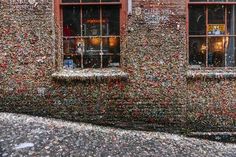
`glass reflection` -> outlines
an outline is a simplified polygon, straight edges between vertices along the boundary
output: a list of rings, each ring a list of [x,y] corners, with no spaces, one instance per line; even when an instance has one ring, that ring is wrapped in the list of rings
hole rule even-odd
[[[208,60],[208,65],[210,66],[219,67],[223,67],[225,64],[225,47],[224,49],[225,43],[225,38],[223,37],[211,37],[210,39],[209,37],[209,42],[208,47],[209,45]]]
[[[206,60],[206,38],[190,38],[189,45],[189,63],[190,65],[194,65],[205,66]]]
[[[205,24],[206,26],[205,20],[206,22],[205,17],[205,7],[203,6],[190,6],[189,17],[189,21],[192,21],[189,24],[189,34],[192,35],[205,35],[206,29]]]
[[[100,21],[101,23],[100,16],[100,7],[98,6],[85,6],[87,7],[83,7],[83,35],[86,36],[97,36],[101,35],[100,28]]]
[[[63,35],[66,36],[73,36],[80,35],[81,31],[80,22],[80,7],[72,6],[67,6],[63,7]]]
[[[225,22],[225,13],[224,15],[225,10],[225,6],[223,5],[209,5],[208,8],[208,23],[211,24],[224,24]]]
[[[231,67],[236,65],[236,54],[235,56],[236,50],[236,46],[235,48],[236,42],[235,37],[226,37],[226,42],[225,46],[226,45],[225,47],[227,55],[226,62],[227,60],[227,66],[231,66]]]
[[[120,22],[119,17],[120,19],[119,12],[119,7],[117,6],[103,6],[102,9],[102,20],[103,18],[105,22],[102,27],[103,27],[103,31],[102,34],[106,36],[107,35],[119,35],[119,30],[120,32],[119,28]]]

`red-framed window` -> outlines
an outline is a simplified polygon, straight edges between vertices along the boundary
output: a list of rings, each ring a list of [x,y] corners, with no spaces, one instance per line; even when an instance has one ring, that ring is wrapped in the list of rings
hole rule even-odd
[[[127,0],[55,0],[55,12],[57,24],[60,26],[61,34],[63,42],[63,67],[72,69],[73,68],[102,68],[119,67],[120,65],[121,39],[125,29],[126,24]]]
[[[188,58],[190,66],[205,67],[236,67],[236,0],[188,0]]]

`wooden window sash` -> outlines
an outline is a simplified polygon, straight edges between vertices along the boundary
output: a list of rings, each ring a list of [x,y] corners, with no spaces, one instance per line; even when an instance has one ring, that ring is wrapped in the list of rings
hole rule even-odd
[[[120,17],[119,21],[120,25],[120,31],[119,35],[102,36],[104,35],[101,34],[101,36],[96,36],[100,38],[111,37],[118,37],[121,44],[122,38],[122,36],[124,36],[127,23],[127,14],[128,4],[127,0],[120,0],[120,2],[98,2],[80,3],[82,2],[74,3],[62,3],[62,0],[55,0],[54,3],[54,8],[55,20],[56,24],[59,28],[61,32],[63,32],[63,17],[62,12],[63,14],[62,7],[65,6],[71,6],[75,5],[83,7],[81,6],[85,6],[94,5],[100,6],[100,12],[101,10],[101,6],[111,5],[115,5],[120,6]],[[69,38],[76,38],[74,37],[84,38],[91,37],[89,36],[83,36],[81,30],[81,32],[80,36],[70,36]],[[83,55],[81,55],[81,68],[85,68],[82,66],[84,65],[83,60]],[[64,38],[63,33],[61,35],[63,40],[64,39],[69,37],[65,37]],[[102,62],[102,54],[101,56],[101,66],[99,67],[103,67]],[[83,17],[79,18],[82,20],[82,18]],[[120,61],[120,65],[121,67],[121,63]],[[101,14],[100,14],[101,16],[103,15]],[[82,8],[81,10],[82,13],[82,11]],[[81,12],[81,15],[82,16],[82,14]],[[82,23],[82,21],[80,22]],[[80,29],[82,30],[82,28]],[[108,55],[110,55],[109,53]],[[63,54],[64,56],[64,53]],[[119,55],[120,57],[120,54]]]
[[[224,11],[225,15],[224,23],[226,27],[225,30],[226,33],[227,31],[228,26],[227,9],[227,5],[236,5],[236,2],[208,2],[210,1],[204,2],[189,2],[189,0],[188,0],[187,7],[187,18],[186,22],[187,32],[187,55],[188,65],[189,63],[189,40],[190,38],[205,37],[206,39],[206,64],[205,68],[209,68],[208,61],[208,57],[209,45],[208,47],[209,41],[209,37],[224,37],[222,38],[231,37],[236,37],[236,34],[234,35],[227,34],[223,35],[210,35],[207,33],[208,27],[208,5],[222,5],[226,6]],[[190,35],[189,32],[189,7],[190,5],[194,6],[195,5],[203,5],[207,8],[205,8],[206,13],[205,16],[206,22],[205,20],[206,26],[206,34],[202,35]],[[225,56],[225,63],[224,67],[227,67],[227,53],[226,49],[224,50]],[[214,67],[212,68],[216,68],[218,67]]]
[[[198,5],[210,5],[214,4],[212,5],[217,4],[222,5],[220,4],[229,5],[236,4],[236,1],[234,2],[227,0],[224,2],[212,2],[209,0],[208,0],[204,2],[205,1],[199,2],[192,2],[189,0],[187,0],[187,3],[193,5],[191,4]]]
[[[128,5],[128,1],[126,0],[120,0],[120,2],[95,2],[85,3],[77,3],[74,5],[120,5],[120,35],[125,35],[125,30],[127,23],[127,17]],[[58,27],[61,27],[61,22],[62,18],[61,11],[61,6],[66,5],[71,5],[75,3],[62,3],[62,0],[54,0],[54,9],[55,21]]]
[[[70,5],[77,6],[82,6],[85,5],[83,6],[94,5],[98,5],[96,6],[103,5],[121,5],[121,2],[107,2],[95,3],[89,2],[91,3],[60,3],[61,6],[72,6]]]

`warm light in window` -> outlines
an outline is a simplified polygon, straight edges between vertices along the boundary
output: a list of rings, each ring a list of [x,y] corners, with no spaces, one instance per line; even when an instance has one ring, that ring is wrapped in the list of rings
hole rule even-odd
[[[116,37],[110,37],[109,40],[109,46],[112,47],[116,47],[118,43],[118,41]]]
[[[207,48],[205,45],[202,45],[200,49],[201,53],[204,54]]]
[[[103,22],[101,23],[106,23],[106,20],[94,19],[89,19],[85,21],[87,22],[85,23],[93,24]]]
[[[225,47],[227,50],[229,43],[229,37],[227,36],[225,40]],[[230,33],[226,34],[229,35],[229,34]]]
[[[90,39],[90,42],[92,46],[99,46],[101,42],[101,39],[98,37],[94,37]]]
[[[213,46],[214,51],[220,51],[218,52],[223,51],[223,42],[219,41],[220,42],[215,42],[214,47]]]

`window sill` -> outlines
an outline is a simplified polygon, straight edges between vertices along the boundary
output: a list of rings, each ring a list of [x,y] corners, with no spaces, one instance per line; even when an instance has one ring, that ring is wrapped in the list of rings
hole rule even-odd
[[[232,70],[233,69],[228,70],[230,69],[214,70],[216,69],[212,70],[205,70],[207,69],[203,70],[203,69],[201,70],[188,70],[187,73],[187,78],[194,79],[198,78],[202,78],[219,79],[227,79],[236,78],[236,69]]]
[[[107,68],[105,69],[63,69],[59,71],[52,74],[52,77],[57,80],[65,80],[69,81],[76,80],[82,81],[93,80],[97,81],[108,80],[127,80],[128,78],[128,74],[122,71],[121,69],[117,68]]]

